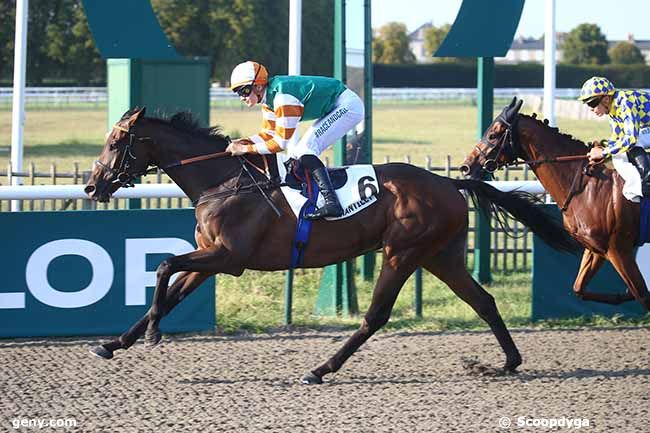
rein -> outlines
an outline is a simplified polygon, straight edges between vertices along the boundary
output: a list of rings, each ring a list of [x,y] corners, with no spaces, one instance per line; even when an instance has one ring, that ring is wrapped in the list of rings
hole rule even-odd
[[[562,156],[551,158],[547,158],[532,160],[528,160],[520,161],[526,164],[532,165],[533,164],[552,163],[556,163],[576,161],[581,160],[588,159],[588,155],[571,155],[567,156]]]
[[[134,181],[138,177],[153,173],[160,169],[165,171],[171,168],[180,167],[206,160],[233,157],[232,153],[224,151],[183,159],[163,166],[151,167],[136,173],[127,173],[131,163],[137,159],[132,150],[137,140],[141,142],[152,140],[151,137],[138,137],[130,130],[116,124],[112,127],[128,134],[129,138],[118,168],[111,167],[98,160],[94,162],[114,175],[113,183],[119,183],[121,187],[134,187]],[[268,161],[265,155],[261,155],[264,165],[263,169],[259,167],[245,156],[241,155],[237,157],[241,165],[241,172],[237,179],[241,178],[241,173],[245,172],[253,183],[245,186],[238,186],[234,189],[203,195],[193,203],[195,206],[209,198],[217,198],[228,197],[238,194],[258,191],[276,214],[279,218],[282,215],[280,211],[262,187],[277,186],[276,182],[272,182]],[[250,171],[248,165],[252,167],[267,178],[267,182],[260,184]],[[226,136],[227,145],[231,142],[230,137]]]

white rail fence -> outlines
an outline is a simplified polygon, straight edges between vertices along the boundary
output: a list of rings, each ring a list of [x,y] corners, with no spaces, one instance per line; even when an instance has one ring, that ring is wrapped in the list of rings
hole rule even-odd
[[[26,103],[30,105],[49,106],[55,107],[76,104],[84,104],[101,106],[107,103],[107,87],[27,87],[26,92]],[[476,99],[477,92],[475,88],[373,88],[373,100],[379,103],[390,101],[430,101],[461,100],[472,101]],[[528,97],[543,97],[543,88],[497,88],[495,92],[495,98]],[[212,86],[210,90],[210,101],[215,104],[219,102],[238,102],[238,97],[227,88]],[[0,107],[7,107],[11,105],[13,91],[12,87],[0,87]],[[579,93],[579,89],[556,89],[556,97],[563,99],[575,99]]]
[[[85,185],[25,185],[21,186],[0,186],[0,200],[19,200],[84,199],[88,198],[84,191]],[[185,194],[176,184],[170,183],[168,184],[137,184],[132,188],[122,188],[116,191],[113,197],[118,199],[143,198],[186,198]],[[517,190],[537,194],[542,194],[546,192],[540,182],[536,181],[493,181],[488,183],[501,191],[508,192]]]

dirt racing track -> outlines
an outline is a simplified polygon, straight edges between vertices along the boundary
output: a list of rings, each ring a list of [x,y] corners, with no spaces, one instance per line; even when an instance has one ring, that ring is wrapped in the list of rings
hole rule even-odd
[[[14,431],[11,420],[42,418],[75,418],[78,427],[71,429],[45,429],[29,431],[150,432],[218,431],[337,432],[418,431],[435,432],[550,431],[548,422],[575,423],[567,431],[630,432],[648,431],[650,411],[650,328],[627,328],[623,329],[521,330],[512,333],[525,359],[519,374],[503,376],[474,364],[476,357],[483,364],[500,365],[504,359],[491,332],[420,333],[381,333],[370,340],[337,374],[325,376],[326,384],[309,386],[297,383],[302,374],[336,352],[351,331],[306,331],[272,334],[228,336],[210,335],[166,336],[160,346],[150,351],[140,343],[127,351],[119,351],[111,362],[90,355],[87,349],[99,339],[0,340],[0,431]],[[518,423],[538,424],[521,427]]]

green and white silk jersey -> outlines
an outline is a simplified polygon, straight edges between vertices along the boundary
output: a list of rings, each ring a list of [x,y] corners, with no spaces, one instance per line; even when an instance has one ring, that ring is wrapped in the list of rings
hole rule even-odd
[[[613,96],[609,114],[609,120],[612,133],[607,147],[603,149],[604,156],[611,156],[620,153],[626,152],[631,147],[637,145],[639,138],[639,131],[643,128],[650,126],[650,96],[647,92],[636,90],[618,90]]]
[[[284,150],[293,136],[300,121],[319,119],[331,112],[338,98],[348,88],[340,81],[333,78],[317,76],[274,76],[269,80],[262,106],[263,121],[262,130],[249,138],[253,143],[255,152],[264,154],[275,153]]]

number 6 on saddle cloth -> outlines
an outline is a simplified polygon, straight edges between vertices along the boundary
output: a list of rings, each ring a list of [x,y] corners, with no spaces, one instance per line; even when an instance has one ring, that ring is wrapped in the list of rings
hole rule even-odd
[[[318,189],[317,184],[300,165],[296,159],[289,159],[281,154],[277,154],[278,175],[281,181],[281,190],[297,218],[296,232],[292,248],[292,258],[291,269],[302,266],[304,251],[308,243],[311,230],[312,221],[304,219],[304,215],[323,205],[323,198]],[[337,220],[349,217],[370,206],[377,201],[379,188],[375,171],[373,165],[355,165],[330,169],[330,176],[339,200],[344,211],[342,216],[334,218],[326,218],[326,220]]]

